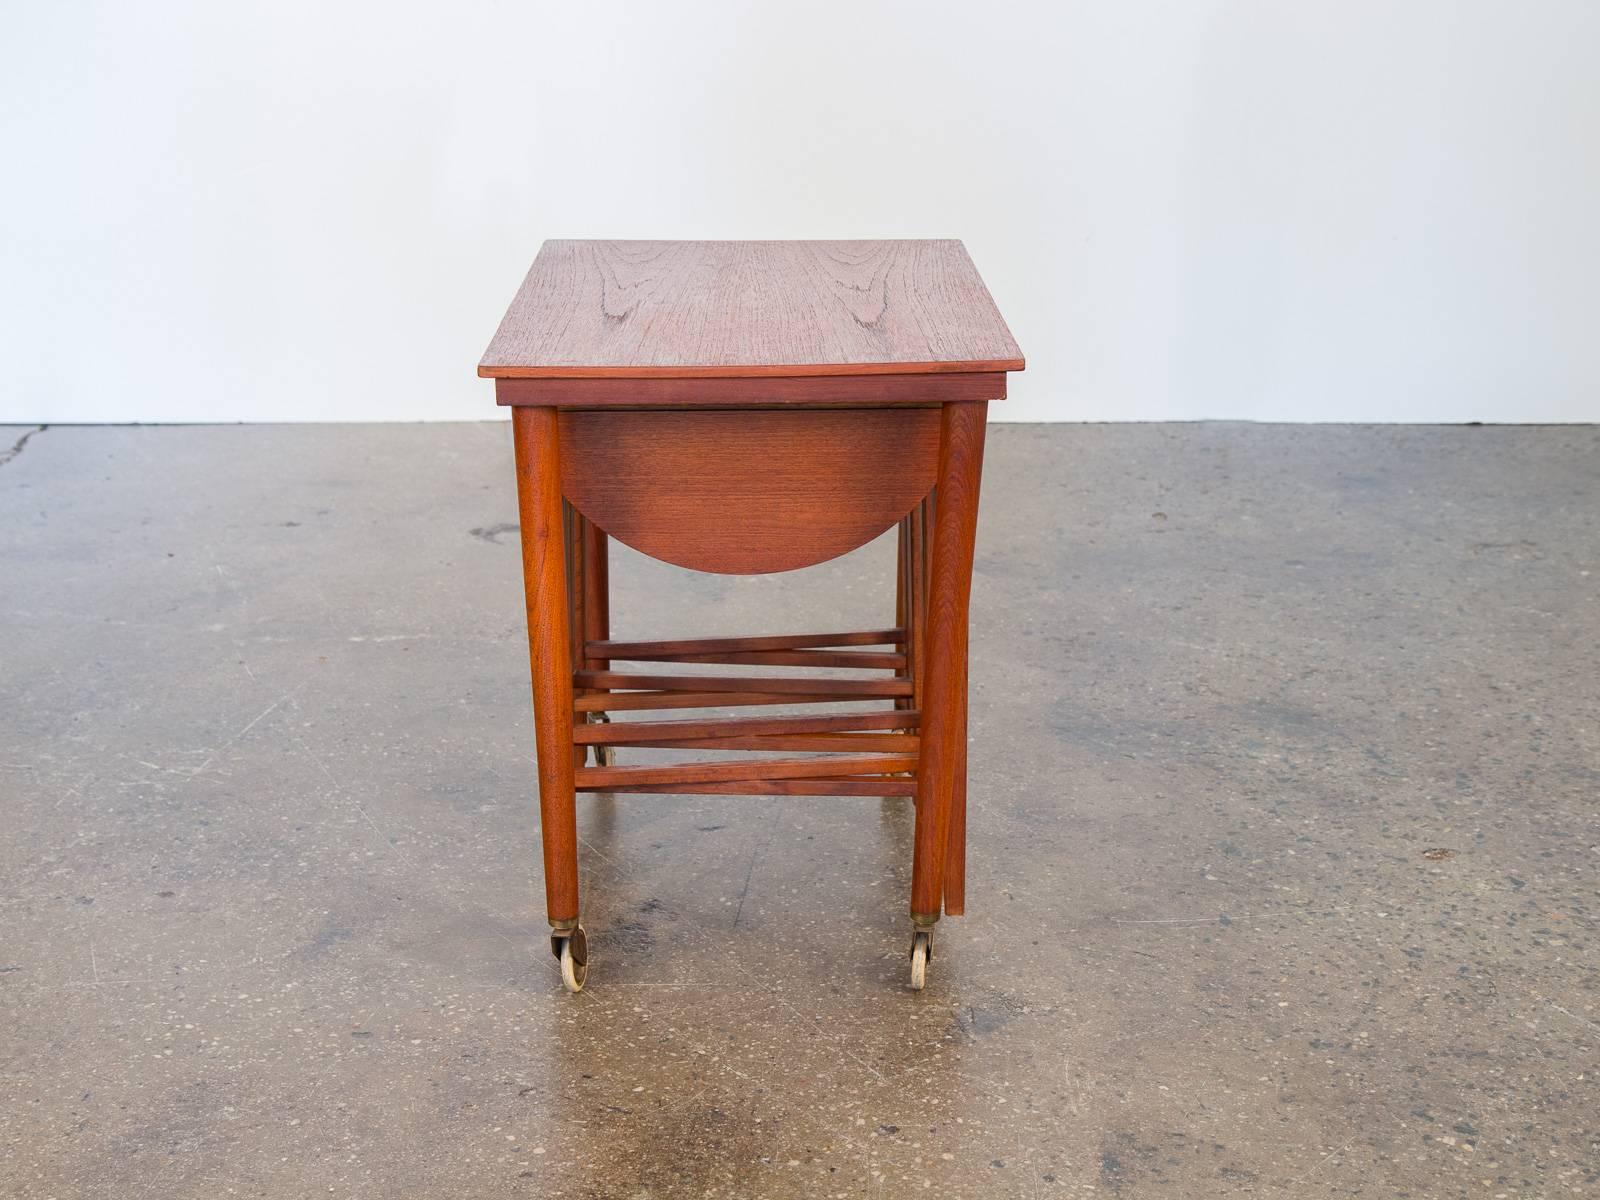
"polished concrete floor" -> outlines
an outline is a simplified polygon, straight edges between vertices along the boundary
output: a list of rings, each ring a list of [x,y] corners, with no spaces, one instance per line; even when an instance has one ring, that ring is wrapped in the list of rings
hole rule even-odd
[[[584,899],[596,963],[586,993],[566,995],[544,944],[519,567],[507,428],[482,426],[56,428],[0,430],[0,1189],[4,1197],[623,1197],[1169,1196],[1547,1197],[1600,1194],[1600,432],[1594,428],[992,427],[975,583],[970,915],[943,923],[928,990],[905,990],[910,819],[904,801],[635,797],[581,801]],[[883,541],[809,574],[694,578],[622,551],[614,561],[619,636],[878,625],[891,602],[892,546]]]

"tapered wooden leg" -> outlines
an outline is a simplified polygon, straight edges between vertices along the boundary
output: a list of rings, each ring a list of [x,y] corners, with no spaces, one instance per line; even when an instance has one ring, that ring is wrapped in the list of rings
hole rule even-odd
[[[927,614],[923,635],[921,698],[922,715],[910,915],[919,927],[934,924],[940,913],[957,779],[964,739],[962,724],[969,601],[987,406],[984,402],[947,403],[942,410],[940,452],[932,530],[932,558],[927,587]]]
[[[964,650],[960,705],[960,726],[951,810],[951,820],[945,866],[943,911],[949,916],[964,915],[966,860],[967,768],[967,743],[968,707],[967,667],[969,659]]]
[[[536,735],[540,810],[548,917],[553,927],[570,928],[576,924],[579,912],[574,774],[572,660],[568,612],[565,530],[560,484],[557,413],[554,408],[518,406],[512,412]]]

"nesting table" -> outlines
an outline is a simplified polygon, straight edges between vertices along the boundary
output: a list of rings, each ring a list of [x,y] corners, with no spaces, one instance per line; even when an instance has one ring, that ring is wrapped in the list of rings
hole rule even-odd
[[[566,241],[545,242],[478,367],[512,417],[532,677],[545,886],[552,947],[568,989],[581,990],[590,961],[577,890],[577,792],[911,797],[915,804],[911,894],[910,986],[923,987],[938,918],[965,910],[968,606],[988,402],[1005,397],[1007,372],[1024,369],[1020,352],[960,241]],[[689,570],[734,574],[792,571],[839,556],[898,526],[897,588],[879,629],[648,641],[611,638],[607,539]],[[627,763],[630,747],[718,752],[701,760],[658,765]]]

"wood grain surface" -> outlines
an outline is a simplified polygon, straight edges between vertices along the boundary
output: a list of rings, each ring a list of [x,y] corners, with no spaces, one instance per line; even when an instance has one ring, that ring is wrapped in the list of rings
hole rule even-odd
[[[608,641],[588,648],[588,654],[615,659],[637,659],[643,656],[656,657],[661,655],[767,651],[828,647],[898,645],[904,640],[904,629],[894,629],[832,633],[811,633],[647,641]]]
[[[621,721],[604,724],[574,724],[574,741],[580,744],[644,744],[652,740],[698,737],[780,735],[814,732],[915,729],[920,715],[914,711],[898,710],[891,712],[864,712],[815,716],[795,716],[731,718],[725,717],[679,721]]]
[[[677,654],[633,655],[631,661],[660,661],[695,664],[750,665],[899,670],[907,664],[906,656],[899,653],[879,653],[855,650],[776,650],[772,651],[731,652],[695,654]]]
[[[894,774],[916,770],[917,758],[906,753],[852,756],[839,755],[789,759],[752,759],[660,765],[581,768],[577,771],[576,786],[582,790],[639,784],[706,783],[752,780],[841,777],[862,774]]]
[[[846,779],[808,778],[772,780],[744,780],[720,782],[651,784],[619,786],[615,784],[581,785],[578,790],[614,793],[650,793],[680,795],[815,796],[905,797],[915,795],[916,781],[909,776],[897,777],[876,776]]]
[[[970,589],[985,433],[986,404],[960,403],[944,407],[927,598],[925,637],[918,662],[924,676],[919,689],[921,711],[918,802],[914,831],[911,913],[914,919],[936,920],[941,908],[958,768],[965,769],[958,742],[964,737]]]
[[[652,557],[694,570],[733,574],[780,572],[816,564],[859,547],[892,526],[928,492],[938,463],[939,408],[887,408],[867,410],[609,411],[560,411],[562,490],[572,504],[610,536]]]
[[[877,702],[881,697],[828,690],[828,680],[818,679],[816,692],[800,693],[765,693],[730,691],[699,692],[645,691],[610,692],[579,696],[574,701],[574,712],[610,712],[694,708],[718,709],[754,705],[786,705],[824,703]]]
[[[575,684],[584,689],[697,692],[725,691],[774,694],[787,693],[809,694],[824,690],[840,696],[891,697],[911,694],[911,683],[897,679],[857,679],[735,676],[727,675],[643,674],[609,671],[579,671],[574,677]]]
[[[882,373],[989,372],[1022,370],[1025,361],[961,242],[954,240],[842,241],[583,241],[546,241],[479,365],[481,377],[608,376],[613,378],[842,375]]]
[[[939,372],[935,373],[789,376],[751,376],[728,378],[498,378],[494,385],[499,406],[542,405],[566,408],[626,408],[645,407],[730,408],[772,406],[837,407],[871,407],[887,405],[929,405],[966,400],[1000,400],[1006,397],[1006,372],[961,373]]]
[[[564,521],[559,482],[558,422],[556,409],[517,408],[512,418],[536,737],[539,796],[548,916],[552,924],[577,920],[579,912],[576,815],[574,789],[575,754],[570,734],[573,707],[571,635],[569,624]]]

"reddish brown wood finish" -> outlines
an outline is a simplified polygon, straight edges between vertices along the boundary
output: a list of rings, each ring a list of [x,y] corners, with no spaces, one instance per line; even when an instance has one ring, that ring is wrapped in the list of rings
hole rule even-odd
[[[916,781],[908,777],[882,777],[843,780],[811,778],[787,780],[744,780],[716,783],[685,783],[623,786],[611,785],[595,788],[580,788],[586,790],[626,793],[651,793],[680,795],[725,794],[757,796],[773,795],[909,797],[915,795]]]
[[[838,752],[915,754],[919,748],[919,740],[915,735],[899,734],[841,732],[824,733],[716,736],[669,739],[635,739],[624,736],[609,739],[607,744],[615,746],[648,746],[658,748],[687,749],[746,750],[775,752]]]
[[[964,654],[961,676],[961,694],[959,708],[959,734],[956,745],[956,759],[953,775],[953,788],[950,823],[944,872],[944,888],[943,903],[946,916],[959,916],[964,914],[966,866],[968,763],[968,679],[969,657]]]
[[[908,609],[906,649],[911,666],[910,676],[913,683],[911,706],[921,709],[922,681],[924,672],[928,569],[930,561],[927,532],[932,500],[926,494],[919,505],[908,514]]]
[[[897,645],[903,641],[904,630],[898,627],[890,630],[829,633],[774,635],[653,641],[611,641],[590,648],[590,653],[613,659],[632,660],[669,654],[692,654],[858,646]]]
[[[585,672],[576,673],[575,682],[585,689],[619,689],[704,692],[715,690],[730,692],[754,692],[775,694],[826,691],[839,696],[874,697],[891,697],[909,694],[909,685],[899,680],[854,680],[789,677],[760,677],[681,675],[653,675],[618,672]]]
[[[629,661],[650,661],[713,665],[782,666],[855,669],[903,669],[906,656],[897,652],[878,653],[854,650],[778,650],[687,654],[638,654],[627,656]]]
[[[478,368],[483,377],[602,376],[621,378],[1004,372],[1023,369],[1023,358],[961,242],[952,240],[777,242],[701,241],[650,242],[548,241],[542,247]]]
[[[537,737],[547,904],[552,923],[566,927],[579,916],[574,791],[916,797],[911,912],[919,926],[965,909],[968,606],[987,401],[1005,396],[1006,374],[1023,360],[959,242],[637,243],[547,242],[480,366],[513,416]],[[636,642],[610,640],[608,537],[680,566],[732,574],[796,569],[850,551],[899,521],[895,627],[891,630]],[[820,713],[605,722],[610,712],[828,704],[845,709]],[[662,765],[581,765],[592,744],[597,762],[622,748],[724,751],[740,758]],[[611,670],[618,661],[796,669],[807,674],[676,674]],[[839,680],[810,672],[840,668],[893,672],[893,678]]]
[[[615,538],[650,556],[695,570],[734,574],[780,572],[810,565],[850,552],[889,528],[928,491],[937,464],[940,408],[711,412],[562,412],[562,491],[576,507]]]
[[[812,716],[747,717],[681,721],[634,721],[595,725],[574,725],[574,740],[581,744],[615,744],[643,745],[655,740],[725,736],[815,733],[837,731],[892,730],[916,728],[920,714],[913,711],[894,711]]]
[[[501,378],[496,380],[496,403],[505,406],[533,404],[569,408],[746,408],[762,406],[863,407],[935,404],[963,400],[1004,400],[1007,375],[997,372],[778,377],[619,379],[603,377],[581,378]]]
[[[762,693],[733,691],[699,692],[621,692],[579,696],[573,704],[576,712],[605,712],[641,710],[696,708],[718,708],[760,705],[780,705],[826,703],[877,702],[882,697],[843,693],[829,690],[826,680],[816,680],[816,691],[805,693]]]
[[[557,413],[554,409],[525,408],[512,414],[536,734],[540,809],[548,916],[552,923],[576,920],[579,910],[573,744],[568,735],[573,703],[564,524],[560,487]]]
[[[584,537],[583,545],[585,569],[584,580],[584,621],[580,660],[585,669],[606,670],[608,662],[589,653],[587,647],[599,644],[609,638],[610,621],[609,608],[609,560],[607,535],[594,523],[586,519],[583,523]]]
[[[902,518],[897,527],[897,554],[896,571],[895,618],[897,626],[903,628],[907,626],[908,579],[907,575],[908,563],[908,528],[906,519]],[[909,678],[909,656],[896,674]]]
[[[577,773],[577,786],[585,790],[604,790],[636,784],[692,783],[841,776],[875,773],[898,773],[917,769],[917,759],[908,753],[787,759],[757,759],[650,766],[580,768]]]
[[[582,661],[586,622],[585,605],[589,590],[585,561],[586,541],[583,534],[584,518],[569,505],[564,505],[564,526],[569,612],[568,621],[571,659],[576,664]]]
[[[911,912],[915,920],[934,922],[940,914],[962,723],[963,675],[967,645],[968,610],[987,406],[982,403],[946,405],[943,415],[931,568],[929,572],[925,650],[921,658],[924,673],[920,707],[923,713],[921,753],[917,771],[919,786],[914,839]]]

